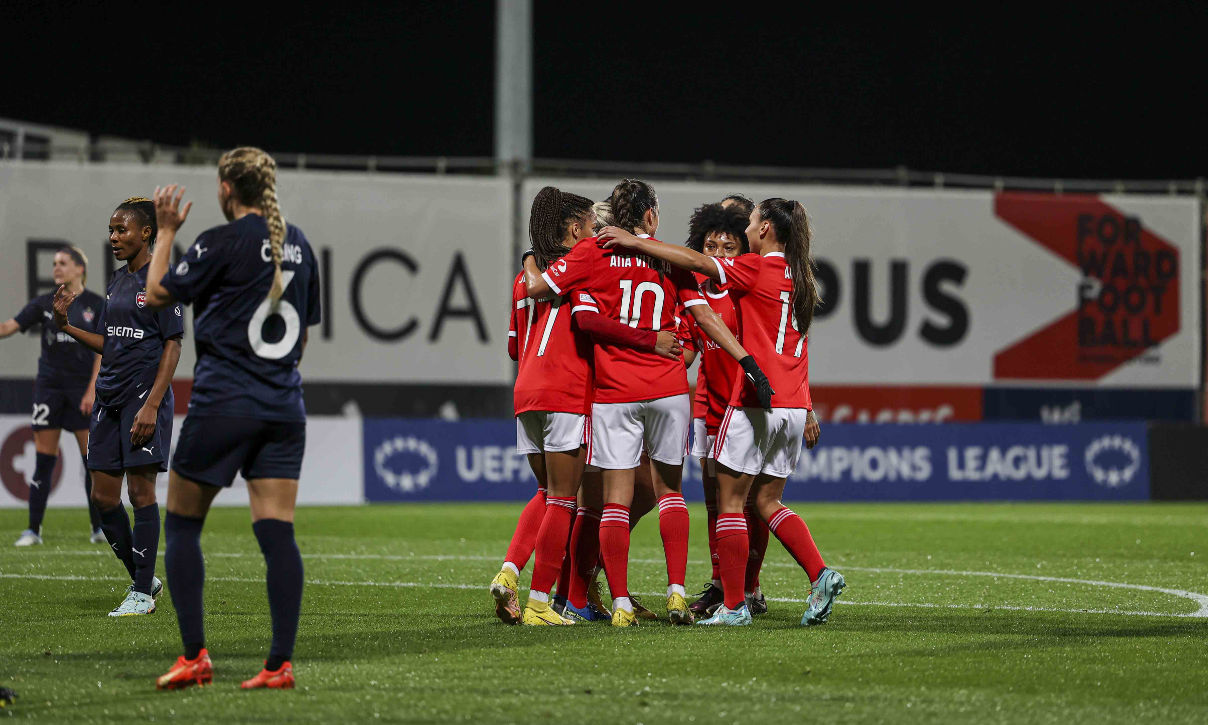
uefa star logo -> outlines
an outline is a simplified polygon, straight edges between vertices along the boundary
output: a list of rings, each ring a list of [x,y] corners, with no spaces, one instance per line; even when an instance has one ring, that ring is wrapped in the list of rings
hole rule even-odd
[[[1089,445],[1085,452],[1085,466],[1097,484],[1110,488],[1120,488],[1130,483],[1140,467],[1140,449],[1134,441],[1121,435],[1111,435],[1098,438]]]
[[[374,469],[382,482],[395,491],[410,493],[426,488],[438,469],[438,457],[434,448],[427,442],[411,436],[396,436],[381,443],[374,451]]]

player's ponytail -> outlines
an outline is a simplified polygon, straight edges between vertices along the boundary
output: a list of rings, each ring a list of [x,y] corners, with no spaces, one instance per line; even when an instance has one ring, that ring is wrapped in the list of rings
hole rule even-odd
[[[284,291],[282,270],[283,250],[286,233],[286,224],[279,206],[276,189],[276,162],[269,154],[255,147],[240,147],[227,152],[219,159],[219,179],[231,183],[233,193],[240,204],[250,207],[258,207],[263,213],[269,232],[270,253],[274,266],[274,274],[268,297],[274,311]]]
[[[151,233],[147,243],[149,247],[154,245],[158,232],[157,219],[154,202],[145,197],[130,197],[117,206],[116,210],[132,211],[142,216],[142,226],[151,228]]]
[[[567,250],[563,243],[570,224],[584,219],[592,209],[592,201],[584,197],[562,191],[552,186],[546,186],[541,189],[534,198],[530,211],[529,228],[529,237],[538,267],[544,271],[552,263],[566,254]]]
[[[808,333],[815,309],[820,302],[811,250],[812,234],[807,213],[800,202],[778,198],[765,199],[756,208],[761,219],[771,224],[778,240],[784,245],[786,261],[793,279],[793,315],[802,336]]]

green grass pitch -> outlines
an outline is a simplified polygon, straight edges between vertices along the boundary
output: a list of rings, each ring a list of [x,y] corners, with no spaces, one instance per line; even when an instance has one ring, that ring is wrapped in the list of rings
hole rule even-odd
[[[296,524],[308,578],[295,663],[298,690],[240,692],[238,682],[258,670],[270,640],[262,561],[244,508],[212,512],[203,541],[207,557],[207,636],[216,671],[212,688],[157,693],[152,682],[180,654],[176,623],[167,591],[151,617],[107,618],[128,583],[105,545],[88,545],[83,511],[50,511],[44,547],[0,550],[0,686],[15,688],[20,698],[0,718],[82,722],[186,720],[195,722],[318,721],[705,723],[842,722],[1208,722],[1208,505],[976,504],[797,504],[830,564],[845,574],[849,587],[825,627],[798,627],[808,586],[803,575],[773,538],[762,581],[772,609],[746,629],[673,628],[663,623],[620,632],[599,624],[553,629],[507,627],[494,620],[487,585],[497,569],[521,507],[507,504],[303,508]],[[635,531],[631,585],[653,609],[666,585],[656,521],[652,515]],[[702,508],[694,506],[689,590],[708,578]],[[0,530],[13,539],[24,525],[24,511],[0,511]]]

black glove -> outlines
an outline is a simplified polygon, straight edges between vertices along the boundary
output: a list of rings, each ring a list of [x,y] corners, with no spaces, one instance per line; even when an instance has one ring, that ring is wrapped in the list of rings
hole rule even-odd
[[[749,355],[739,361],[747,377],[754,386],[761,407],[770,411],[772,407],[771,400],[775,392],[772,388],[766,376],[759,367],[753,356]]]
[[[526,259],[530,256],[535,256],[535,251],[531,248],[527,250],[522,254],[521,263],[522,268]]]

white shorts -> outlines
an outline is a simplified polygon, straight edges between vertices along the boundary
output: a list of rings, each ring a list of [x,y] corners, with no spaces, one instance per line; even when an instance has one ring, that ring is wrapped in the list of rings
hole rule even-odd
[[[796,467],[801,451],[808,410],[801,408],[775,408],[770,412],[756,407],[736,408],[730,406],[722,421],[713,450],[713,457],[718,463],[735,471],[754,475],[765,474],[779,478],[787,478]]]
[[[517,415],[516,420],[517,439],[516,448],[518,454],[534,454],[546,452],[563,452],[575,450],[584,444],[587,416],[573,413],[538,411],[528,411]]]
[[[588,464],[611,470],[623,470],[635,468],[639,465],[643,446],[651,459],[671,465],[682,465],[687,449],[687,442],[691,421],[691,408],[689,394],[678,395],[644,401],[621,403],[597,403],[593,405],[588,451]]]
[[[707,459],[712,457],[712,450],[716,437],[707,433],[706,423],[704,418],[694,418],[692,424],[693,435],[689,455],[694,458],[705,458]]]

